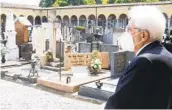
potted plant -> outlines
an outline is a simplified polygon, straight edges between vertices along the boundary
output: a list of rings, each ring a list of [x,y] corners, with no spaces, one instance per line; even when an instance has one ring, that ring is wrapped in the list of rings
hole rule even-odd
[[[92,74],[96,75],[100,72],[101,68],[101,64],[102,64],[99,58],[98,59],[98,55],[99,51],[95,50],[97,51],[93,51],[92,55],[91,66],[90,64],[91,72]]]
[[[47,63],[53,62],[54,61],[53,57],[53,53],[49,50],[45,52],[45,59]]]

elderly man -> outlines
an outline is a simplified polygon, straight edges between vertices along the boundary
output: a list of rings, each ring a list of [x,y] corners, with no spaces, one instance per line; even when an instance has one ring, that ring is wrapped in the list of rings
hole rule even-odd
[[[129,21],[126,34],[128,38],[133,39],[127,41],[133,41],[129,44],[133,45],[133,50],[136,54],[136,56],[133,60],[124,71],[118,83],[115,94],[110,97],[107,102],[105,109],[163,109],[171,107],[171,93],[172,95],[170,78],[172,75],[172,54],[164,48],[161,42],[162,38],[165,28],[165,19],[163,15],[156,7],[152,6],[136,6],[131,9],[129,13]]]

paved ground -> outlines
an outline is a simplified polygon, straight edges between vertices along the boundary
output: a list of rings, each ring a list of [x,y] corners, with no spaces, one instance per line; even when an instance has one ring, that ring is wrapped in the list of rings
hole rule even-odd
[[[4,80],[0,80],[0,110],[16,110],[14,109],[22,110],[29,109],[40,110],[45,109],[43,110],[50,109],[48,110],[61,109],[65,110],[68,109],[76,109],[80,110],[85,109],[89,110],[90,109],[99,109],[99,110],[103,109],[104,105],[104,104],[99,105],[88,102],[83,101],[65,97],[64,96],[48,92],[30,87],[15,83]]]

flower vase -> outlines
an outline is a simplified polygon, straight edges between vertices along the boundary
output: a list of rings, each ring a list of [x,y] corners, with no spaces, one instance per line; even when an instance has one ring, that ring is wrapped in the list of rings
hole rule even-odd
[[[97,75],[99,73],[97,69],[92,69],[94,70],[90,73],[93,75]]]

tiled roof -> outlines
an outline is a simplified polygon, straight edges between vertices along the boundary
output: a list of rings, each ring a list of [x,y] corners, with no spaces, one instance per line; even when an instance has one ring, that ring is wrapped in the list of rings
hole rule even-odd
[[[0,3],[0,7],[5,8],[17,8],[30,9],[40,9],[40,7],[31,5],[18,4],[6,3]]]

